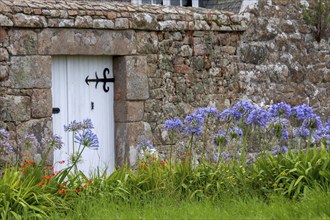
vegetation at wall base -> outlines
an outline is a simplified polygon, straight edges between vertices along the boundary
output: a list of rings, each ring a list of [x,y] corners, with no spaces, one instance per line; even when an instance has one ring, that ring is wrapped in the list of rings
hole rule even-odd
[[[330,176],[330,119],[324,122],[306,105],[292,107],[284,103],[277,103],[265,109],[246,102],[240,102],[219,114],[216,108],[209,107],[201,108],[186,117],[183,124],[177,117],[165,121],[164,129],[169,135],[171,148],[169,157],[162,157],[150,141],[144,141],[137,146],[138,156],[137,164],[133,167],[127,164],[118,168],[109,176],[100,171],[89,177],[80,171],[77,165],[83,152],[87,147],[98,149],[98,139],[92,131],[93,126],[90,120],[79,122],[74,121],[64,128],[72,133],[73,143],[78,145],[67,163],[67,168],[58,171],[52,166],[48,166],[45,160],[37,161],[29,154],[15,165],[10,164],[4,169],[0,179],[0,215],[2,219],[61,219],[65,218],[80,219],[98,218],[102,219],[187,218],[223,218],[227,219],[248,218],[260,219],[271,218],[313,218],[330,219]],[[0,144],[4,153],[10,152],[7,132],[0,129]],[[53,147],[60,147],[61,141],[57,138],[47,142]],[[34,142],[29,134],[24,146],[29,146]],[[180,140],[184,140],[185,144],[179,145]],[[215,144],[213,152],[210,144]],[[217,128],[216,134],[210,133]]]

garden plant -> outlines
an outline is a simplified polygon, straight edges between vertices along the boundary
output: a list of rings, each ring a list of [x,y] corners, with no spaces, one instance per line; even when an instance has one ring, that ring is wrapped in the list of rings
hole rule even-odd
[[[57,171],[47,163],[46,157],[38,161],[31,155],[7,162],[2,171],[0,182],[0,214],[2,219],[41,219],[46,218],[61,219],[65,218],[80,219],[97,218],[101,219],[182,218],[188,219],[195,218],[315,218],[330,219],[330,119],[322,121],[311,107],[304,104],[294,107],[282,102],[266,106],[262,106],[242,101],[220,112],[215,108],[209,106],[198,109],[183,119],[171,118],[165,121],[163,126],[167,139],[168,153],[160,152],[149,139],[137,144],[138,163],[119,167],[108,177],[105,173],[99,173],[89,178],[77,168],[84,148],[98,149],[98,138],[92,131],[93,125],[89,119],[81,122],[72,121],[64,130],[71,133],[74,149],[69,161],[59,161],[55,163],[67,163],[67,168]],[[11,157],[18,150],[11,147],[9,132],[0,130],[0,147],[2,156]],[[58,135],[53,138],[42,142],[50,151],[63,145]],[[20,143],[26,146],[37,144],[32,134]]]

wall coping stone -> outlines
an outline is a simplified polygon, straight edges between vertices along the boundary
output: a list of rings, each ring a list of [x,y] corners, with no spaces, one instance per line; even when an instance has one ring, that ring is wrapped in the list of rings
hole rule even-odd
[[[55,0],[0,0],[0,26],[6,27],[7,26],[37,28],[78,28],[101,29],[127,29],[160,31],[164,30],[173,31],[199,30],[208,31],[223,31],[227,32],[234,31],[245,31],[247,28],[247,18],[241,14],[235,14],[230,12],[213,9],[186,7],[155,5],[138,5],[122,2],[86,2]],[[206,25],[197,25],[202,22]]]

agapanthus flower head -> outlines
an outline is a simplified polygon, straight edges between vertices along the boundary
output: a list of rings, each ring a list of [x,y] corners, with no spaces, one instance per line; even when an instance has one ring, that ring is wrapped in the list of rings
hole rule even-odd
[[[225,109],[225,110],[221,112],[220,117],[222,121],[227,121],[225,122],[234,121],[238,121],[241,117],[240,113],[234,109]]]
[[[248,115],[251,111],[255,109],[255,108],[250,102],[246,101],[240,101],[236,103],[233,107],[234,110],[240,114],[240,118]]]
[[[321,119],[318,115],[314,114],[309,115],[307,118],[306,118],[303,120],[301,128],[302,127],[303,127],[307,129],[313,130],[315,130],[313,131],[322,129],[322,123]]]
[[[329,127],[330,129],[330,118],[328,118],[324,125],[324,127]]]
[[[23,138],[20,140],[19,141],[19,145],[23,146],[27,149],[31,148],[32,147],[39,148],[40,145],[37,139],[34,134],[25,134]]]
[[[291,107],[290,105],[283,102],[279,102],[281,103],[277,103],[270,106],[269,111],[270,116],[275,117],[282,117],[289,118],[289,117],[291,114]]]
[[[288,119],[284,118],[279,118],[275,117],[274,119],[273,117],[267,125],[270,129],[272,134],[279,138],[283,140],[285,140],[289,138],[289,133],[287,129],[289,127],[289,123],[290,123]]]
[[[217,119],[219,114],[218,110],[217,109],[213,107],[208,106],[206,107],[197,109],[194,113],[194,115],[198,115],[204,118],[204,119],[208,118],[212,118]]]
[[[74,137],[74,142],[79,144],[83,146],[85,146],[93,150],[98,150],[99,146],[99,143],[97,135],[93,133],[90,129],[87,129],[82,132],[76,133]]]
[[[187,115],[184,122],[185,122],[185,126],[184,131],[186,134],[190,134],[201,135],[202,133],[203,132],[201,127],[202,127],[204,122],[204,118],[200,115],[196,114],[190,114],[192,115]]]
[[[236,126],[232,129],[231,128],[230,135],[231,139],[240,139],[242,137],[243,133],[242,129]]]
[[[10,143],[9,144],[10,133],[7,131],[3,129],[0,129],[0,150],[1,148],[5,153],[10,154],[14,152],[14,150]],[[0,151],[1,153],[1,150]]]
[[[93,129],[94,127],[93,123],[92,123],[91,119],[84,119],[81,125],[82,129]]]
[[[286,146],[281,146],[277,145],[273,148],[272,153],[274,155],[279,154],[283,153],[282,154],[287,152],[288,151],[288,147]]]
[[[64,131],[67,132],[75,132],[83,129],[83,124],[80,122],[78,122],[75,120],[73,121],[67,125],[64,125]]]
[[[169,131],[181,131],[183,126],[183,125],[182,121],[178,118],[171,118],[167,120],[166,120],[164,124],[164,130]]]
[[[10,135],[11,134],[7,131],[3,129],[0,129],[0,140],[5,140],[9,139]]]
[[[266,110],[259,108],[255,108],[248,116],[245,121],[247,125],[252,125],[264,127],[266,126],[268,122],[270,117],[268,112]]]
[[[300,138],[308,138],[310,135],[310,129],[302,127],[294,129],[294,132],[293,133],[295,137]]]
[[[55,135],[51,136],[53,137],[48,138],[44,138],[42,139],[42,143],[47,145],[53,148],[54,149],[61,149],[64,144],[61,137],[60,136],[55,134]]]
[[[213,155],[213,160],[214,162],[218,162],[219,159],[223,160],[227,160],[230,159],[231,155],[230,157],[230,153],[226,152],[221,152],[219,156],[219,153],[218,152]]]
[[[227,131],[221,130],[219,130],[214,136],[214,144],[217,146],[222,145],[220,146],[225,146],[228,142],[229,140],[230,142],[230,138]]]
[[[139,151],[144,151],[152,149],[156,149],[155,148],[150,140],[144,140],[140,142],[139,142],[136,148],[138,152]]]
[[[311,115],[314,114],[313,109],[309,106],[305,104],[300,105],[296,106],[291,109],[292,111],[291,110],[292,115],[296,117],[299,120],[303,120],[307,118]]]
[[[151,141],[149,140],[143,140],[138,144],[136,148],[138,152],[138,156],[140,160],[152,159],[153,158],[158,158],[158,153],[156,149],[153,145]]]

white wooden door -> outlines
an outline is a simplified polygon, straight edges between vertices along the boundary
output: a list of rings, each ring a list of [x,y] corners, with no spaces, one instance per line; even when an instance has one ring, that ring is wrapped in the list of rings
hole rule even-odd
[[[107,175],[114,171],[115,152],[114,149],[114,115],[113,110],[114,90],[114,86],[112,82],[99,82],[96,89],[96,82],[89,82],[89,86],[85,81],[88,75],[88,79],[96,79],[96,73],[99,79],[104,79],[104,72],[106,68],[110,71],[105,73],[106,78],[113,78],[112,63],[112,57],[96,56],[54,56],[52,62],[52,86],[53,108],[59,108],[60,112],[53,115],[53,133],[61,136],[65,145],[62,149],[54,151],[54,161],[56,170],[62,169],[68,165],[69,157],[73,152],[72,133],[64,132],[64,125],[68,124],[74,120],[79,121],[86,119],[91,119],[95,127],[93,130],[99,138],[99,150],[94,150],[86,148],[82,156],[82,161],[78,164],[78,168],[90,177],[98,168],[101,172],[107,169]],[[56,162],[63,160],[66,162],[62,165]],[[75,150],[79,145],[75,144]]]

